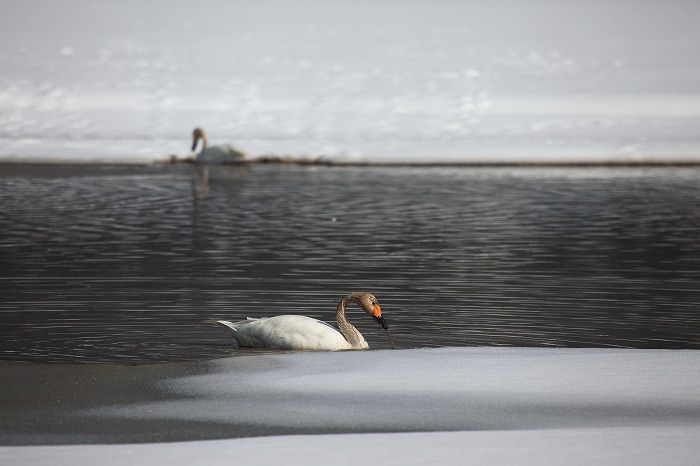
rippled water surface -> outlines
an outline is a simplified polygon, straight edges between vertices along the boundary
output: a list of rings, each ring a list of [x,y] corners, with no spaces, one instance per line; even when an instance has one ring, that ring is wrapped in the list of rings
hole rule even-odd
[[[383,168],[258,165],[251,167],[211,167],[208,171],[194,166],[124,167],[0,166],[0,317],[1,321],[0,358],[26,361],[145,362],[194,359],[256,353],[238,349],[223,329],[201,324],[202,319],[298,313],[333,321],[336,301],[350,290],[366,290],[377,294],[398,347],[496,345],[539,346],[612,346],[650,348],[700,348],[700,168]],[[388,348],[387,336],[361,313],[349,314],[374,348]]]

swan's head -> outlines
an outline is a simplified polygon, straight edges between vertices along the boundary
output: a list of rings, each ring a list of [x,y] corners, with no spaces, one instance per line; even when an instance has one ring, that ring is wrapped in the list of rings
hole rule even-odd
[[[357,301],[361,308],[371,316],[382,328],[387,329],[389,327],[382,315],[381,308],[375,296],[369,293],[358,293]]]
[[[194,151],[200,139],[202,140],[203,144],[203,149],[207,148],[208,142],[207,135],[203,128],[196,127],[193,132],[193,141],[191,150]]]

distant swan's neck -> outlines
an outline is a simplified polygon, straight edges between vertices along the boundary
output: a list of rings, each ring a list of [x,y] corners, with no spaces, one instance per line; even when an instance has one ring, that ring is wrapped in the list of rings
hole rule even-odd
[[[338,305],[337,308],[336,318],[338,326],[341,332],[353,348],[358,349],[368,348],[367,342],[361,334],[347,319],[345,314],[346,308],[349,303],[358,302],[358,298],[351,293],[343,298]]]
[[[208,147],[208,137],[206,133],[207,132],[202,131],[201,139],[202,141],[202,151]]]
[[[202,129],[201,128],[197,128],[195,133],[193,146],[192,150],[195,150],[196,146],[201,139],[202,143],[202,147],[200,151],[200,153],[207,149],[208,145],[208,136],[206,132]]]

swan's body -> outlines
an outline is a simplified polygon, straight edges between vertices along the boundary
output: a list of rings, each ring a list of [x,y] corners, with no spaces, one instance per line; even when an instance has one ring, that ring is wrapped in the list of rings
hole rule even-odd
[[[229,144],[218,145],[212,146],[208,146],[208,137],[205,131],[201,128],[196,128],[193,132],[193,138],[192,151],[195,150],[200,140],[202,141],[202,150],[196,156],[196,162],[210,164],[243,163],[248,161],[247,154],[237,149],[233,146]]]
[[[294,315],[282,315],[273,317],[234,322],[219,320],[214,322],[228,328],[240,346],[303,350],[327,350],[334,351],[338,350],[369,349],[368,343],[357,329],[347,321],[345,314],[346,306],[350,303],[357,303],[363,310],[369,314],[384,328],[389,328],[381,314],[381,310],[375,297],[368,293],[360,293],[354,292],[344,297],[338,305],[336,315],[338,330],[327,323],[309,317]]]
[[[311,350],[338,350],[365,349],[369,347],[363,337],[357,348],[352,346],[337,329],[324,322],[306,316],[290,315],[281,315],[273,317],[258,319],[250,319],[246,321],[238,322],[216,321],[220,324],[228,327],[239,345],[245,347],[266,347],[286,349]]]

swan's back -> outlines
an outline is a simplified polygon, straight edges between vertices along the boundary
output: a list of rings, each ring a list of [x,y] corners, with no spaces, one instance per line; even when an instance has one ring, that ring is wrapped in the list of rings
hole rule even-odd
[[[309,350],[341,350],[354,349],[341,333],[327,323],[309,317],[294,315],[282,315],[268,318],[254,319],[238,322],[230,322],[221,320],[215,322],[230,329],[234,337],[241,346],[252,347],[264,347],[284,349]],[[364,349],[369,347],[364,341]]]
[[[199,163],[219,164],[234,163],[243,163],[248,161],[247,154],[237,149],[233,146],[229,144],[224,144],[205,148],[201,153],[197,155],[196,161]]]

